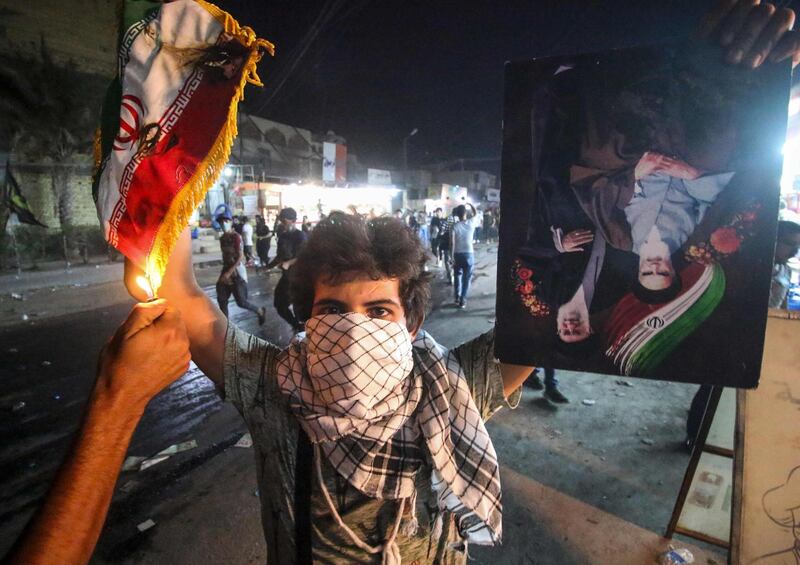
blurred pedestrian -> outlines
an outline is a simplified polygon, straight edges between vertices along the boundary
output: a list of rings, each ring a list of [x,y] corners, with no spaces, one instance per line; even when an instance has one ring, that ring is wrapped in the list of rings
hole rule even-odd
[[[263,217],[259,215],[256,218],[255,239],[256,245],[256,252],[259,258],[260,266],[265,267],[269,264],[269,254],[273,232],[271,231]]]
[[[493,240],[493,228],[494,230],[493,222],[493,218],[492,211],[487,206],[483,212],[483,226],[484,240],[487,244]]]
[[[413,232],[418,234],[419,222],[417,221],[416,214],[412,211],[410,211],[406,219],[406,223]]]
[[[278,314],[298,332],[303,330],[303,325],[298,321],[291,308],[289,274],[299,252],[307,237],[303,231],[296,228],[297,212],[292,208],[288,207],[281,210],[278,217],[280,224],[280,230],[278,238],[276,257],[269,263],[268,267],[280,266],[282,275],[274,291],[274,305]]]
[[[480,243],[483,239],[484,235],[483,220],[483,214],[479,212],[471,205],[469,205],[471,209],[471,215],[468,211],[468,218],[472,223],[474,227],[474,232],[473,241],[476,243]]]
[[[240,216],[233,216],[233,222],[232,226],[233,230],[241,236],[242,234],[243,236],[243,224],[242,217]]]
[[[426,249],[430,249],[430,244],[429,231],[428,227],[427,218],[424,211],[420,211],[417,215],[417,227],[416,231],[419,238],[423,245]]]
[[[223,228],[223,233],[220,239],[220,244],[223,265],[221,273],[216,284],[217,299],[218,305],[223,314],[228,318],[228,303],[232,294],[238,307],[257,313],[260,326],[265,320],[265,309],[248,302],[248,281],[246,268],[242,261],[243,257],[243,247],[242,238],[232,227],[232,220],[225,218],[219,218],[218,221]]]
[[[442,208],[436,208],[433,213],[429,226],[429,235],[432,253],[436,259],[437,265],[440,265],[441,261],[439,254],[440,240],[439,242],[440,231],[442,220],[441,216],[442,212]]]
[[[308,234],[310,233],[312,229],[312,225],[307,216],[304,215],[302,219],[301,229],[303,233]]]
[[[452,243],[451,236],[454,216],[452,214],[447,218],[443,219],[440,223],[439,250],[440,259],[444,265],[447,285],[452,285],[452,275],[451,271],[452,263]]]
[[[781,220],[778,226],[778,237],[775,252],[773,272],[770,294],[769,308],[786,308],[786,301],[791,284],[791,269],[787,262],[796,256],[800,247],[800,224],[791,221]]]
[[[246,266],[252,266],[254,262],[253,247],[253,238],[254,230],[249,217],[245,216],[242,219],[242,230],[241,234],[243,242],[243,246],[246,263]]]
[[[551,367],[544,367],[544,384],[539,376],[539,368],[535,368],[523,385],[534,390],[544,390],[543,397],[554,403],[559,404],[569,403],[569,399],[564,395],[558,387],[558,380],[555,376],[555,370]]]
[[[474,250],[473,245],[475,226],[474,222],[475,208],[469,205],[472,209],[472,217],[468,219],[466,206],[460,205],[454,209],[454,214],[458,220],[453,227],[451,236],[453,259],[453,280],[455,304],[462,309],[466,308],[466,301],[469,291],[474,263]]]

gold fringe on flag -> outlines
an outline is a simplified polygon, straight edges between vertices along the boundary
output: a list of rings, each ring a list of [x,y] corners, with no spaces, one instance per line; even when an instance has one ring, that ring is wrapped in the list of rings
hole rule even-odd
[[[250,27],[240,25],[231,15],[205,0],[196,0],[198,4],[211,14],[224,28],[224,33],[231,35],[251,51],[244,65],[240,82],[231,101],[227,119],[205,158],[201,161],[190,179],[175,197],[156,235],[145,266],[145,273],[154,293],[159,289],[170,256],[180,234],[186,227],[192,214],[210,188],[218,179],[229,159],[233,142],[238,132],[237,124],[238,104],[244,97],[244,88],[248,83],[258,86],[264,86],[257,73],[257,63],[261,60],[264,50],[274,57],[275,47],[271,42],[258,38]]]
[[[102,129],[98,126],[95,130],[93,137],[93,158],[92,181],[94,182],[99,172],[103,157],[102,152]]]

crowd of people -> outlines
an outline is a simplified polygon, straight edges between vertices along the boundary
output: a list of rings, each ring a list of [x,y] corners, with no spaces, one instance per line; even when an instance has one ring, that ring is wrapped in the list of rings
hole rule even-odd
[[[222,272],[216,285],[218,306],[224,315],[228,317],[228,304],[232,296],[239,307],[257,314],[260,326],[266,319],[265,308],[256,306],[249,300],[247,267],[254,267],[257,273],[262,270],[280,269],[281,277],[275,288],[273,304],[279,316],[289,324],[297,334],[305,329],[291,306],[290,273],[297,256],[314,227],[305,214],[297,228],[297,211],[288,207],[282,209],[272,220],[272,229],[262,215],[255,215],[255,230],[249,217],[225,215],[215,218],[221,229]],[[439,270],[446,284],[453,287],[453,305],[459,309],[466,309],[475,263],[474,243],[495,243],[499,236],[500,208],[487,208],[479,212],[471,203],[455,206],[447,215],[440,206],[430,212],[397,209],[394,214],[418,239],[427,253],[428,264]],[[558,386],[558,381],[552,368],[544,368],[544,382],[539,375],[539,369],[534,370],[524,384],[534,390],[542,390],[544,398],[558,405],[570,402]],[[272,237],[277,238],[276,255],[270,259]]]
[[[228,315],[228,304],[232,296],[237,305],[256,314],[261,325],[265,320],[265,309],[248,301],[248,268],[254,268],[257,274],[279,269],[282,275],[274,290],[274,306],[279,315],[297,332],[303,331],[303,324],[299,322],[291,307],[289,273],[299,252],[312,230],[314,225],[305,214],[299,223],[297,212],[288,206],[275,215],[236,216],[227,211],[214,219],[221,232],[219,241],[222,254],[222,270],[216,286],[218,304],[223,314]],[[446,216],[442,208],[437,208],[430,213],[410,210],[397,210],[394,215],[418,237],[428,255],[430,265],[441,270],[444,281],[454,289],[454,306],[465,310],[474,267],[474,243],[496,242],[498,238],[499,209],[486,207],[482,212],[470,204],[455,206]],[[277,240],[275,255],[271,256],[273,238]]]
[[[431,254],[435,266],[444,270],[443,275],[447,285],[454,287],[454,302],[457,308],[465,309],[474,263],[474,243],[489,243],[498,241],[499,230],[499,209],[486,206],[481,212],[470,203],[454,206],[448,215],[440,206],[430,212],[397,209],[394,215],[418,236],[423,245]]]
[[[312,228],[307,216],[303,217],[301,228],[297,228],[297,211],[287,206],[275,217],[271,228],[262,215],[255,215],[255,229],[249,216],[221,215],[215,219],[222,232],[219,240],[222,254],[222,271],[216,285],[218,307],[227,318],[228,312],[228,303],[232,295],[238,307],[254,312],[258,317],[260,326],[265,320],[265,308],[253,305],[248,299],[248,280],[247,267],[255,267],[257,273],[261,270],[279,269],[282,275],[274,290],[274,306],[279,315],[296,331],[302,331],[302,325],[293,313],[289,289],[288,275],[300,250]],[[277,238],[276,256],[270,258],[272,238]]]

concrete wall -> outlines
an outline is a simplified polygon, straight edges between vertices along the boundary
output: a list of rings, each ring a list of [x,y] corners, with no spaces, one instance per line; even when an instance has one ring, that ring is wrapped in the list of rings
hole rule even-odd
[[[45,41],[56,61],[63,63],[72,60],[81,71],[112,77],[116,69],[117,11],[120,0],[36,0],[27,2],[18,0],[0,0],[0,53],[9,54],[20,52],[27,54],[38,54],[41,37]]]
[[[52,176],[46,166],[34,166],[18,165],[12,162],[11,166],[15,177],[20,185],[21,192],[28,202],[36,217],[51,229],[57,230],[61,227],[59,221],[57,203],[52,190]],[[95,204],[92,197],[91,180],[91,173],[87,166],[73,168],[68,185],[68,196],[71,201],[73,213],[73,223],[77,226],[99,226]]]

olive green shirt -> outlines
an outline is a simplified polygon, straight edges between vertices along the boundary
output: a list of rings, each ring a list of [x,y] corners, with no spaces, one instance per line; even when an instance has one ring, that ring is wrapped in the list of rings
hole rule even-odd
[[[225,396],[241,413],[252,436],[255,453],[263,526],[267,548],[267,563],[283,565],[296,564],[298,552],[295,543],[295,473],[300,427],[277,383],[276,361],[280,348],[229,324],[226,340],[224,364]],[[445,513],[441,516],[441,536],[433,527],[439,514],[435,498],[431,491],[431,466],[425,466],[417,475],[417,517],[419,526],[415,534],[398,533],[397,540],[404,564],[464,564],[466,558],[451,516]],[[396,517],[398,501],[368,498],[352,487],[324,461],[323,474],[327,488],[343,521],[367,543],[376,547],[383,544]],[[493,357],[494,335],[492,331],[453,349],[448,353],[455,356],[462,368],[478,410],[485,421],[503,406],[516,407],[521,392],[516,390],[507,403],[498,362]],[[381,562],[380,554],[372,555],[355,546],[331,516],[314,472],[312,481],[310,511],[313,562],[317,564],[372,564]]]

